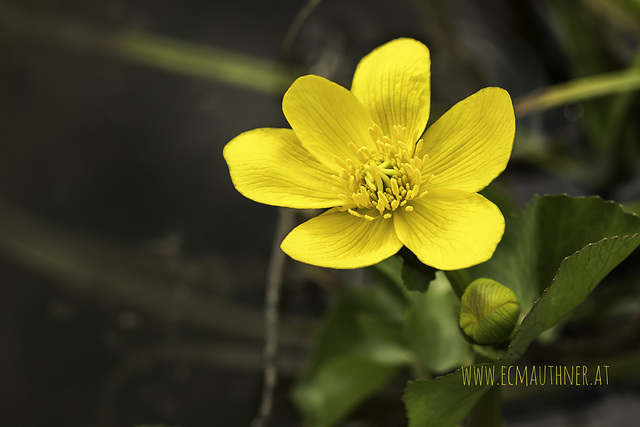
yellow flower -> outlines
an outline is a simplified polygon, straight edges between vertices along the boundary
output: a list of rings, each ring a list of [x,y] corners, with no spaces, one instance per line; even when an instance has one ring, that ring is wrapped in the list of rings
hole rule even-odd
[[[425,45],[412,39],[396,39],[378,48],[361,60],[354,75],[351,91],[319,76],[309,75],[298,78],[283,96],[283,112],[292,129],[263,128],[245,132],[226,144],[224,154],[234,185],[243,195],[260,203],[293,208],[329,208],[326,212],[296,227],[283,241],[281,247],[292,258],[307,263],[330,268],[357,268],[375,264],[393,255],[404,245],[426,264],[443,271],[464,268],[489,260],[504,232],[504,218],[496,206],[477,193],[504,170],[510,156],[515,132],[515,119],[510,95],[501,88],[485,88],[456,104],[424,133],[430,110],[430,55]]]

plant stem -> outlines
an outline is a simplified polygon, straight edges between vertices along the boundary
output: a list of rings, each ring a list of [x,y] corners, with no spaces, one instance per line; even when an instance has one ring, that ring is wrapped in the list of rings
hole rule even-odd
[[[201,45],[178,39],[134,31],[105,29],[80,22],[52,16],[41,16],[24,12],[18,8],[7,7],[3,3],[0,7],[0,34],[9,36],[9,40],[20,39],[51,43],[87,53],[105,54],[123,60],[152,67],[177,74],[213,80],[225,84],[269,94],[281,95],[302,71],[298,70],[286,71],[278,62],[206,45]]]
[[[286,258],[280,247],[279,243],[294,226],[294,215],[291,210],[280,208],[278,226],[274,238],[266,286],[265,317],[265,344],[263,356],[264,360],[264,382],[260,406],[256,417],[252,422],[252,427],[266,427],[269,423],[273,409],[273,398],[278,379],[278,373],[276,359],[278,354],[279,316],[279,304],[283,278],[283,274]]]
[[[591,76],[570,81],[565,83],[547,87],[516,99],[515,106],[516,116],[520,118],[532,114],[571,102],[580,101],[597,97],[636,90],[640,89],[640,73],[632,67],[630,69]]]
[[[502,426],[501,407],[501,391],[500,386],[494,385],[489,389],[475,405],[470,413],[470,427],[498,427]]]
[[[471,276],[467,270],[456,270],[452,271],[444,271],[445,274],[455,292],[460,299],[466,288],[472,280]]]
[[[502,427],[501,406],[501,390],[499,385],[492,385],[476,403],[469,414],[470,420],[470,427]],[[494,362],[495,358],[487,354],[474,351],[474,363],[489,363]]]

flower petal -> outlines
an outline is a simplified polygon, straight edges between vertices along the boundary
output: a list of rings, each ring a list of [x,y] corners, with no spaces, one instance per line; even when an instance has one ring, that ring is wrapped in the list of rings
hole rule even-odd
[[[374,144],[370,136],[369,129],[374,123],[367,111],[353,95],[346,89],[324,78],[312,74],[298,78],[285,93],[283,100],[283,111],[286,118],[305,148],[323,163],[334,170],[340,169],[334,160],[334,155],[345,159],[354,157],[348,146],[349,142],[353,142],[357,148],[365,146],[373,148]]]
[[[228,165],[233,183],[237,190],[246,197],[261,203],[294,208],[324,208],[342,205],[336,194],[332,189],[336,184],[331,172],[302,147],[293,130],[289,129],[261,128],[242,133],[225,146],[223,154]]]
[[[392,129],[394,125],[407,127],[409,137],[416,131],[418,138],[424,131],[430,114],[430,56],[428,48],[423,44],[413,39],[401,38],[387,43],[375,49],[361,60],[355,73],[351,90],[354,94],[370,112],[373,119],[382,129],[386,135],[392,135]],[[405,143],[412,144],[416,141],[405,141]]]
[[[296,227],[284,240],[281,245],[282,250],[294,259],[306,263],[329,268],[353,269],[375,264],[395,254],[403,246],[394,230],[393,221],[380,218],[372,221],[356,217],[334,208]]]
[[[479,194],[456,190],[434,189],[424,197],[410,203],[414,208],[412,212],[398,211],[394,218],[395,229],[400,239],[423,263],[442,270],[452,270],[465,268],[488,260],[493,254],[504,232],[504,219],[499,209],[492,203]]]
[[[424,136],[424,147],[421,154],[429,153],[429,160],[423,173],[429,176],[435,174],[429,186],[454,188],[475,193],[485,187],[506,168],[511,153],[515,132],[515,117],[510,95],[504,90],[496,87],[483,89],[456,104],[429,128]]]

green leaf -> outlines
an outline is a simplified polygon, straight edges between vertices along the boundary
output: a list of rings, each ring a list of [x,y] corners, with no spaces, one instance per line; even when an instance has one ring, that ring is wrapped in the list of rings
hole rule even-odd
[[[640,232],[640,219],[623,211],[620,206],[612,202],[604,201],[598,197],[574,198],[565,195],[555,196],[535,197],[520,216],[507,218],[505,234],[494,255],[491,260],[468,270],[474,278],[485,277],[491,278],[512,289],[517,296],[525,313],[529,311],[544,289],[548,287],[555,276],[562,260],[589,244],[597,242],[606,237],[632,235]]]
[[[341,296],[327,317],[317,337],[315,350],[307,373],[313,375],[320,365],[333,358],[347,355],[366,358],[380,364],[400,365],[408,360],[408,350],[399,343],[402,339],[400,330],[393,339],[381,332],[372,331],[371,323],[385,324],[387,332],[395,326],[400,325],[404,318],[404,308],[387,292],[379,286],[368,286],[364,288],[352,289]]]
[[[347,415],[351,410],[388,381],[397,368],[392,365],[383,365],[372,361],[365,357],[354,357],[346,356],[333,359],[320,366],[311,379],[295,388],[293,394],[294,399],[304,416],[305,425],[316,427],[323,427],[333,425]]]
[[[444,373],[469,361],[470,345],[459,331],[458,322],[460,303],[443,273],[438,271],[435,279],[430,285],[429,290],[425,293],[411,292],[411,305],[407,322],[407,336],[410,347],[416,354],[424,370],[433,373]]]
[[[373,282],[363,287],[352,290],[343,296],[351,304],[352,304],[357,311],[370,314],[386,320],[400,324],[403,322],[407,303],[404,295],[397,286],[390,286],[386,283]]]
[[[566,196],[536,198],[519,218],[508,218],[505,238],[491,260],[473,271],[495,274],[495,278],[505,285],[510,284],[518,296],[530,297],[542,286],[548,285],[525,317],[507,351],[499,360],[491,364],[472,365],[476,368],[509,365],[515,362],[544,330],[554,325],[584,301],[602,279],[640,245],[640,218],[623,212],[620,206],[594,198],[570,198]],[[490,386],[463,385],[463,371],[459,370],[452,374],[429,381],[409,382],[404,399],[411,426],[430,427],[452,427],[460,422]]]
[[[607,238],[590,245],[563,261],[553,282],[537,302],[523,321],[505,355],[493,364],[472,365],[472,369],[481,369],[513,364],[526,350],[529,345],[543,331],[583,302],[595,287],[618,263],[632,252],[640,243],[640,236],[630,236]],[[452,374],[429,381],[409,382],[404,399],[406,405],[411,426],[427,427],[431,426],[446,427],[457,425],[490,387],[486,384],[482,386],[464,385],[462,371],[458,370]]]
[[[404,290],[401,274],[403,260],[400,256],[396,255],[389,258],[373,266],[372,266],[371,270],[378,273],[382,278],[391,283]]]
[[[609,238],[605,238],[598,242],[590,244],[581,250],[563,260],[552,284],[545,291],[522,322],[515,335],[503,360],[507,364],[513,363],[523,354],[530,343],[534,340],[545,330],[552,326],[583,302],[603,278],[640,245],[640,235],[636,234],[630,236],[617,236]]]
[[[315,350],[309,365],[294,387],[293,398],[307,425],[314,426],[329,426],[338,421],[386,382],[399,366],[407,364],[412,355],[404,342],[403,326],[408,303],[396,285],[377,282],[372,285],[350,289],[340,297],[326,319],[318,335]]]
[[[420,262],[416,256],[412,252],[405,248],[402,248],[400,252],[402,257],[401,274],[402,281],[405,287],[410,291],[426,292],[431,281],[435,279],[436,270]]]
[[[407,409],[407,415],[409,419],[409,427],[452,427],[458,425],[473,406],[489,388],[489,386],[463,385],[462,370],[457,370],[456,372],[428,381],[412,381],[408,383],[403,400]]]
[[[640,199],[636,200],[630,201],[629,202],[625,202],[623,205],[623,209],[628,212],[633,214],[640,215]]]

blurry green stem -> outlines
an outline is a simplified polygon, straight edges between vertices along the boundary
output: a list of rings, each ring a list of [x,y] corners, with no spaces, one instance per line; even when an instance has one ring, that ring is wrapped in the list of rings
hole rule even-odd
[[[40,42],[53,43],[86,52],[106,54],[134,63],[142,64],[185,75],[209,79],[227,84],[267,93],[281,94],[301,72],[287,72],[276,62],[217,48],[139,32],[106,30],[63,19],[39,16],[2,5],[0,9],[0,32]],[[515,105],[517,116],[521,117],[571,102],[639,89],[640,85],[640,71],[632,69],[593,76],[542,89],[517,99]],[[309,0],[288,32],[284,50],[289,49],[299,27],[321,0]]]
[[[320,4],[321,0],[308,0],[304,6],[299,12],[290,26],[284,38],[282,46],[282,57],[287,59],[290,54],[294,41],[302,26],[313,10]]]
[[[599,193],[603,193],[612,186],[616,179],[634,169],[635,152],[637,151],[635,138],[625,137],[625,131],[628,131],[628,126],[625,125],[629,119],[630,111],[630,107],[634,99],[634,93],[628,92],[620,94],[611,102],[607,117],[605,118],[606,134],[599,140],[600,158],[603,165],[602,177],[600,181],[602,190]],[[629,70],[634,70],[640,75],[640,50],[639,48]]]
[[[494,385],[483,395],[470,412],[470,427],[498,427],[502,426],[501,406],[501,391],[500,386]]]
[[[445,274],[457,296],[461,298],[465,290],[468,285],[472,280],[472,278],[468,271],[463,269],[463,270],[444,271]]]
[[[60,18],[40,16],[0,5],[0,33],[7,32],[10,36],[40,42],[50,43],[85,52],[105,54],[131,62],[150,66],[174,73],[213,80],[221,83],[272,94],[281,95],[299,73],[295,71],[288,72],[277,62],[210,46],[139,32],[120,30],[108,30]]]
[[[571,102],[579,101],[606,95],[640,89],[640,71],[632,67],[631,69],[592,76],[571,81],[566,83],[548,87],[516,99],[514,107],[517,117],[522,117]]]
[[[608,119],[608,129],[612,130],[616,132],[616,138],[612,138],[612,140],[616,140],[623,126],[622,126],[625,120],[625,113],[628,109],[633,97],[631,93],[626,93],[619,96],[618,97],[609,112]],[[640,47],[636,53],[634,60],[628,72],[634,72],[640,75]]]
[[[494,385],[488,389],[476,403],[469,414],[471,427],[498,427],[502,426],[501,404],[502,399],[500,386]],[[481,352],[475,352],[474,359],[474,363],[490,363],[495,360],[492,356],[486,355]]]
[[[293,82],[294,76],[284,72],[278,64],[271,61],[207,46],[197,45],[182,41],[140,33],[124,31],[113,34],[115,54],[129,61],[152,66],[176,73],[209,79],[216,80],[222,83],[243,87],[261,92],[280,94]]]

